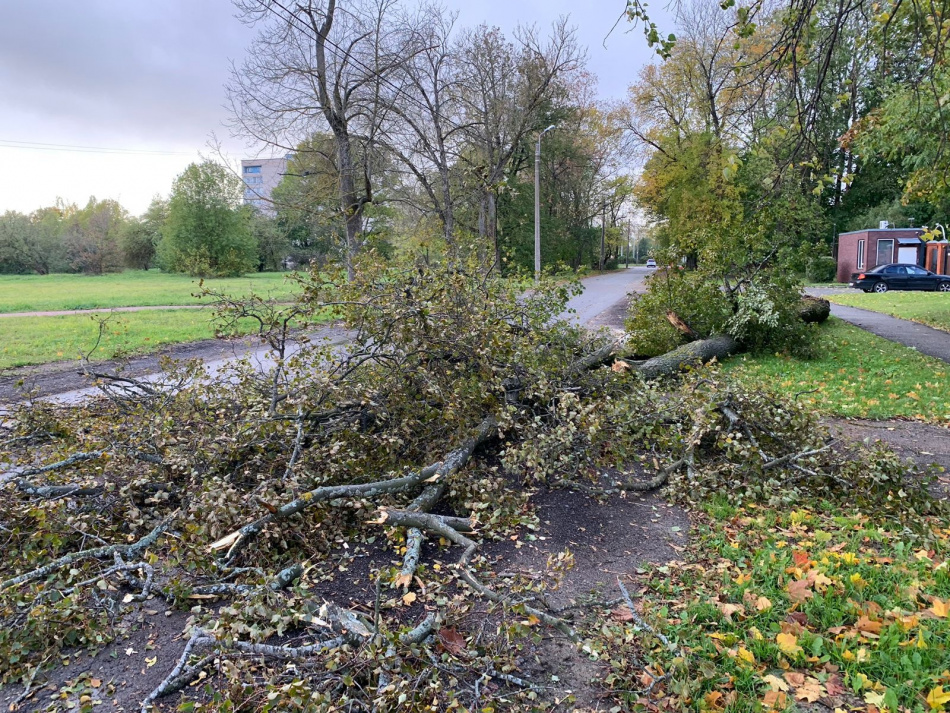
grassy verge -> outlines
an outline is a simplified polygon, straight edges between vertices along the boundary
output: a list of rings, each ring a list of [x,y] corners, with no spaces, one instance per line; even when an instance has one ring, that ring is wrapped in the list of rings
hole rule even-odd
[[[924,521],[933,528],[926,539],[861,515],[846,513],[833,515],[825,504],[791,510],[749,505],[740,511],[721,502],[709,505],[681,562],[651,571],[645,599],[648,615],[676,647],[672,654],[657,645],[649,671],[655,676],[670,675],[639,701],[638,710],[688,710],[731,711],[794,710],[943,711],[950,705],[950,573],[947,562],[950,534],[946,521]],[[635,669],[617,665],[608,683],[615,687],[642,688],[651,678],[629,680]]]
[[[201,300],[192,295],[200,291],[199,280],[184,275],[170,274],[152,271],[131,271],[100,276],[89,276],[68,274],[15,276],[11,275],[0,276],[0,312],[52,311],[130,306],[162,306],[202,304]],[[286,279],[286,273],[257,273],[238,278],[208,279],[204,284],[211,289],[239,296],[252,292],[278,299],[287,298],[296,291],[296,286]]]
[[[945,331],[950,331],[950,294],[935,292],[889,292],[882,294],[869,293],[839,294],[830,295],[826,298],[836,303],[883,313],[893,316],[918,322]]]
[[[903,417],[936,422],[950,422],[950,383],[947,378],[948,364],[874,335],[832,317],[822,328],[819,358],[806,360],[780,355],[743,355],[727,361],[723,367],[742,381],[759,386],[766,385],[792,396],[826,414],[877,419]]]
[[[0,331],[4,335],[0,347],[0,368],[28,365],[75,359],[96,347],[99,330],[98,321],[89,314],[36,318],[13,317],[0,319]],[[155,351],[164,345],[213,338],[215,334],[210,310],[161,310],[112,314],[108,319],[98,346],[89,358],[95,360],[111,359],[125,354]],[[251,331],[254,327],[249,321],[245,331]],[[95,315],[100,319],[107,315]]]

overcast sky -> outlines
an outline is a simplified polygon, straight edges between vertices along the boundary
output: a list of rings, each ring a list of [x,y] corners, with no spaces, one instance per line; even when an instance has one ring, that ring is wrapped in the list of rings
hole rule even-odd
[[[255,32],[238,22],[230,0],[16,0],[4,4],[0,33],[0,210],[30,211],[53,203],[57,197],[84,205],[90,196],[118,199],[133,214],[141,214],[155,194],[167,195],[174,177],[191,162],[211,153],[208,144],[213,134],[226,141],[232,158],[241,158],[242,145],[229,137],[223,105],[230,60],[240,61]],[[487,22],[508,31],[520,22],[548,26],[557,16],[568,14],[589,54],[589,69],[598,76],[601,97],[621,98],[640,67],[652,59],[639,29],[632,32],[624,21],[607,37],[624,8],[623,0],[592,0],[586,4],[564,0],[450,0],[445,4],[460,11],[457,28]]]

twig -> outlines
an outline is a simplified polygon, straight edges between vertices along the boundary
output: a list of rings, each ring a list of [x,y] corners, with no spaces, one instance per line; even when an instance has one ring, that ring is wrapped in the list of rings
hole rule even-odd
[[[636,626],[639,628],[647,631],[663,643],[671,652],[676,650],[676,646],[670,642],[668,638],[663,634],[655,629],[649,624],[638,614],[630,596],[619,577],[617,577],[617,582],[623,599],[627,607]]]

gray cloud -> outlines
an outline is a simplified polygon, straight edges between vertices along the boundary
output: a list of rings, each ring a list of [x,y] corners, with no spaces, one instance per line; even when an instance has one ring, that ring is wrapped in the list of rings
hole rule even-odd
[[[210,131],[220,127],[222,117],[223,85],[227,77],[229,58],[240,58],[253,33],[234,19],[231,4],[225,0],[168,0],[150,3],[101,0],[79,3],[62,0],[33,0],[6,8],[0,31],[0,93],[7,112],[37,117],[44,125],[58,125],[64,134],[89,137],[101,141],[109,136],[189,144],[202,143]],[[3,121],[5,139],[28,138],[9,134],[16,128]],[[31,134],[28,140],[44,140]]]

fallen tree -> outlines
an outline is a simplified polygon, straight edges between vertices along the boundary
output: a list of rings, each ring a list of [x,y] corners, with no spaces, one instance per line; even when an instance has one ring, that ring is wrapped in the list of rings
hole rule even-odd
[[[448,706],[453,696],[438,680],[449,675],[475,706],[499,700],[528,709],[544,690],[516,675],[518,646],[508,645],[542,626],[570,638],[583,635],[617,600],[594,600],[582,609],[559,610],[549,605],[544,591],[557,583],[559,564],[533,578],[502,577],[480,554],[483,540],[512,537],[530,520],[529,489],[555,483],[603,496],[667,487],[670,497],[693,503],[714,495],[740,499],[856,497],[879,509],[906,483],[892,460],[839,452],[805,410],[734,386],[699,364],[735,351],[736,340],[719,335],[629,368],[609,368],[618,346],[556,320],[570,291],[551,285],[523,298],[515,285],[456,264],[450,271],[423,264],[397,269],[368,262],[352,282],[332,284],[315,275],[303,280],[303,302],[292,306],[294,319],[335,309],[355,336],[346,347],[313,341],[289,347],[293,334],[271,304],[260,321],[279,368],[263,374],[247,362],[214,379],[195,379],[195,365],[182,365],[162,384],[109,390],[103,400],[53,411],[24,409],[8,422],[2,461],[20,464],[5,480],[0,516],[7,543],[0,588],[0,678],[7,681],[33,674],[49,656],[66,646],[89,646],[114,634],[114,618],[157,596],[173,607],[197,607],[184,650],[142,705],[143,712],[171,693],[201,699],[189,685],[201,675],[218,677],[216,685],[287,709],[303,689],[314,709],[386,710],[412,705]],[[321,584],[337,576],[340,553],[358,550],[371,561],[367,577],[374,594],[353,602],[322,601]],[[469,656],[455,638],[469,615],[496,631]],[[245,315],[262,305],[254,300],[225,307]]]

